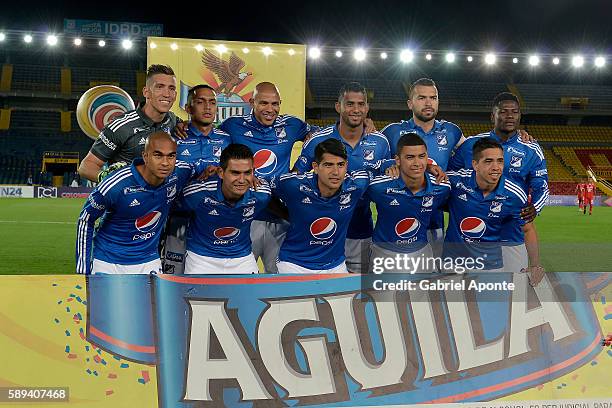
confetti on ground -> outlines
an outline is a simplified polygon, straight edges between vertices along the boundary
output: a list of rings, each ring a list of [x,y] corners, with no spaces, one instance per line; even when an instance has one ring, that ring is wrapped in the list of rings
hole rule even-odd
[[[607,354],[611,357],[612,357],[612,350],[608,350]]]
[[[79,285],[76,285],[75,288],[80,290],[81,289],[83,288]]]
[[[59,319],[55,318],[54,319],[55,323],[60,323]]]
[[[82,301],[81,297],[77,296],[76,299],[79,303],[82,303]]]
[[[77,355],[75,354],[71,354],[73,353],[67,355],[69,356],[66,356],[70,359],[76,359],[77,357]]]
[[[67,313],[70,313],[70,309],[71,308],[67,307],[66,308]]]
[[[89,345],[86,345],[85,348],[86,351],[89,351],[90,347]]]
[[[52,286],[58,286],[56,283],[52,283]]]
[[[116,379],[117,377],[117,375],[113,373],[109,373],[108,376],[109,379]]]
[[[114,355],[113,355],[113,358],[119,361],[122,359],[118,356]]]
[[[129,366],[130,365],[126,363],[122,363],[120,366],[120,368],[128,368]]]
[[[606,304],[606,300],[605,296],[602,295],[601,298],[601,304]]]
[[[149,372],[147,370],[143,370],[141,373],[144,380],[148,383],[150,380]]]
[[[560,384],[563,386],[561,387],[565,387],[568,385],[564,383]]]
[[[101,364],[106,366],[107,364],[107,362],[103,359],[101,359]]]
[[[557,386],[557,389],[562,389],[562,387],[561,386]]]
[[[576,380],[578,378],[578,374],[573,375],[572,378],[571,376],[572,380]]]
[[[145,384],[147,383],[143,380],[145,379],[140,378],[139,377],[138,382],[144,385]]]
[[[608,320],[612,319],[612,314],[607,314],[604,318],[604,320]]]
[[[590,363],[592,367],[593,366],[594,366],[598,364],[597,361],[593,361]]]
[[[74,298],[76,297],[76,295],[72,293],[69,295],[69,297]]]
[[[96,376],[98,376],[98,372],[97,371],[93,371],[93,374]]]
[[[95,355],[94,357],[94,361],[99,364],[101,361],[101,359],[99,355]]]
[[[85,334],[82,328],[80,328],[79,333],[79,337],[80,335],[81,339],[85,340]],[[89,349],[87,345],[86,348],[87,346],[87,351],[89,351]]]
[[[545,385],[542,384],[538,385],[537,389],[540,390],[541,390],[545,387],[543,386]]]
[[[68,330],[65,331],[66,336],[71,336],[70,331]]]
[[[66,299],[67,302],[71,302],[75,299],[71,298]]]
[[[604,311],[605,311],[606,314],[612,313],[612,305],[610,305],[606,307]]]
[[[86,370],[86,371],[88,374],[92,374],[91,370],[89,369]]]
[[[69,353],[70,351],[70,346],[68,345],[66,345],[65,350],[66,353]]]
[[[107,390],[106,389],[105,393],[107,396],[112,394],[115,392],[111,389]]]
[[[90,360],[90,358],[86,358],[86,362],[89,362]]]

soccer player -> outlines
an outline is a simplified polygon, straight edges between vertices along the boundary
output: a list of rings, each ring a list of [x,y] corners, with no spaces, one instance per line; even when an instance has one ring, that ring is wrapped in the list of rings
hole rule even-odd
[[[585,183],[579,182],[576,187],[576,192],[578,200],[579,212],[582,212],[584,203],[584,199]]]
[[[583,213],[586,215],[586,210],[587,204],[589,207],[589,215],[592,215],[592,211],[594,202],[595,194],[595,186],[591,180],[587,179],[587,181],[584,185]]]
[[[381,130],[390,142],[392,155],[396,154],[396,147],[400,138],[403,134],[415,132],[425,141],[430,162],[438,165],[443,171],[447,170],[451,155],[458,146],[462,144],[465,139],[459,127],[453,123],[436,119],[439,105],[439,98],[437,86],[433,80],[428,78],[422,78],[417,80],[411,85],[407,104],[412,113],[412,119],[390,124]],[[440,256],[444,235],[444,215],[442,210],[437,210],[432,218],[430,225],[424,227],[428,229],[428,239],[434,246],[436,256]]]
[[[187,250],[185,260],[185,274],[215,274],[219,273],[232,274],[258,273],[257,263],[252,253],[250,233],[251,224],[256,216],[267,206],[271,196],[270,188],[265,180],[255,191],[251,187],[254,175],[253,154],[247,146],[239,144],[231,144],[222,151],[218,176],[204,182],[200,181],[193,182],[186,187],[180,200],[182,207],[191,212],[191,218],[187,232]]]
[[[289,172],[289,166],[293,144],[297,141],[302,141],[311,133],[311,127],[303,121],[290,115],[280,115],[281,100],[280,93],[275,85],[269,82],[258,83],[250,101],[252,112],[248,115],[228,118],[220,124],[219,129],[230,134],[232,143],[244,144],[250,148],[254,155],[255,177],[269,181],[273,178]],[[251,237],[253,244],[253,251],[255,258],[261,257],[265,271],[269,273],[277,273],[276,261],[278,256],[278,251],[287,231],[288,225],[287,221],[279,218],[267,211],[262,211],[256,218],[251,227]]]
[[[449,225],[445,239],[444,256],[455,259],[458,265],[474,271],[509,271],[505,266],[505,257],[502,256],[501,245],[504,230],[516,224],[521,226],[525,224],[521,217],[521,209],[527,202],[527,195],[520,185],[504,175],[504,147],[492,138],[478,138],[472,149],[472,162],[473,170],[462,169],[457,172],[449,172],[448,176],[452,187],[449,202]],[[535,285],[542,277],[543,269],[539,263],[539,254],[537,250],[529,252],[529,267],[526,268],[530,275],[530,282]],[[537,248],[537,236],[532,234],[529,226],[525,238],[530,249]],[[467,259],[471,260],[472,268],[466,265]]]
[[[374,178],[364,196],[376,204],[378,216],[372,239],[371,256],[371,270],[374,270],[374,265],[383,265],[386,258],[395,259],[397,254],[403,254],[408,258],[428,260],[433,257],[432,246],[428,243],[427,228],[432,218],[440,208],[446,205],[451,185],[445,182],[437,184],[433,175],[426,173],[428,160],[428,150],[425,141],[415,132],[403,134],[398,140],[395,158],[400,171],[400,177],[395,179],[385,175]],[[431,272],[436,268],[431,265],[421,264],[418,269],[407,270],[397,264],[393,270],[385,268],[384,272],[401,272],[406,273]]]
[[[494,127],[492,131],[468,138],[456,151],[449,164],[450,170],[470,169],[473,161],[472,151],[475,144],[481,139],[489,137],[501,144],[504,150],[504,176],[520,186],[523,191],[530,192],[533,203],[528,205],[523,211],[523,216],[527,221],[531,221],[533,211],[540,213],[549,195],[546,161],[541,147],[535,142],[524,142],[519,135],[518,127],[520,123],[521,115],[519,100],[514,94],[506,92],[497,95],[493,100],[491,117]],[[521,223],[515,222],[504,230],[502,235],[504,258],[504,268],[509,271],[518,271],[528,267],[529,261],[524,239],[524,232]],[[536,229],[533,223],[529,228]]]
[[[222,150],[230,144],[230,138],[228,134],[214,127],[217,110],[216,94],[213,88],[208,85],[200,84],[191,88],[188,93],[185,109],[190,116],[185,139],[177,139],[177,156],[180,160],[192,163],[202,159],[211,165],[207,170],[210,174],[217,169]],[[187,215],[181,212],[180,205],[174,205],[166,225],[165,233],[162,239],[162,262],[165,273],[181,273],[183,268],[185,249],[185,233],[188,221]]]
[[[293,173],[283,175],[277,180],[273,180],[271,184],[273,194],[282,199],[288,209],[290,224],[289,229],[280,249],[278,267],[279,273],[347,273],[345,261],[345,242],[350,222],[360,199],[368,186],[370,177],[366,171],[357,171],[347,175],[348,157],[344,144],[335,138],[330,138],[318,143],[315,149],[315,158],[312,164],[313,171],[300,175]]]
[[[81,163],[78,170],[80,176],[98,183],[108,172],[101,170],[105,163],[111,165],[118,163],[111,168],[118,168],[130,162],[141,155],[148,136],[157,131],[163,131],[170,134],[176,125],[177,118],[170,110],[176,98],[176,77],[171,67],[163,65],[152,65],[147,69],[146,83],[143,89],[145,103],[117,118],[104,128],[88,153]]]
[[[159,237],[170,208],[178,194],[191,177],[203,170],[205,162],[194,163],[176,162],[176,143],[172,137],[164,132],[155,132],[147,138],[142,158],[135,159],[132,164],[109,175],[91,193],[80,214],[77,226],[76,259],[76,273],[87,274],[103,273],[110,274],[146,274],[159,272],[161,267],[158,251]],[[101,221],[94,234],[94,224],[99,217],[103,217]],[[93,246],[93,263],[91,256]]]
[[[384,135],[377,132],[367,133],[364,122],[369,110],[366,90],[360,83],[352,82],[341,87],[335,107],[337,112],[340,116],[340,121],[335,125],[327,127],[316,133],[303,146],[301,154],[295,164],[295,169],[302,174],[309,171],[315,158],[316,147],[324,141],[331,139],[339,141],[344,145],[348,156],[348,171],[366,170],[378,172],[382,160],[391,158],[389,143]],[[372,215],[368,201],[360,200],[349,227],[346,242],[346,260],[348,271],[355,273],[365,272],[369,264],[368,259],[373,230]]]

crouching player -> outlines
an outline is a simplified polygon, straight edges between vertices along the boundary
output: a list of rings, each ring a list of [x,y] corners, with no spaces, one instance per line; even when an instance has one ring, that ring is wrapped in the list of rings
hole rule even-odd
[[[371,249],[371,263],[370,270],[376,273],[421,273],[434,272],[436,267],[431,246],[428,242],[427,231],[432,218],[446,203],[450,190],[450,185],[446,182],[437,184],[433,175],[426,173],[428,158],[427,147],[423,139],[413,132],[402,135],[398,140],[395,160],[399,169],[400,178],[392,178],[388,176],[380,176],[373,179],[366,193],[366,197],[376,204],[378,216],[373,235],[373,243]]]
[[[348,227],[356,207],[368,186],[370,177],[366,171],[356,171],[347,175],[347,152],[342,142],[337,139],[326,139],[316,146],[312,165],[313,171],[302,175],[286,174],[271,183],[273,194],[283,200],[288,209],[290,225],[284,241],[280,249],[278,267],[279,273],[348,273],[345,262],[345,244]]]
[[[258,273],[258,267],[252,252],[252,245],[250,235],[251,225],[256,216],[268,205],[271,197],[270,189],[266,181],[262,180],[256,191],[252,188],[254,176],[254,163],[253,154],[247,146],[242,144],[230,144],[221,153],[218,175],[204,182],[195,180],[184,189],[180,201],[181,207],[191,213],[189,225],[187,229],[186,242],[185,274],[245,274]]]
[[[159,238],[172,204],[182,189],[192,177],[204,170],[206,163],[202,161],[190,164],[176,160],[176,141],[165,132],[157,132],[150,135],[146,141],[142,157],[134,159],[131,166],[123,168],[107,176],[91,193],[80,214],[77,225],[76,260],[76,272],[82,274],[140,274],[159,273],[161,266],[158,250]],[[95,221],[102,217],[94,235]]]

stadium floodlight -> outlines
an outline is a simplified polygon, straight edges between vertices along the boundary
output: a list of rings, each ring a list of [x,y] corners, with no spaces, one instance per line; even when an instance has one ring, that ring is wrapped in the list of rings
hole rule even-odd
[[[201,44],[196,44],[194,48],[197,50],[195,51],[201,52],[205,49],[204,48]]]
[[[381,59],[386,60],[388,58],[388,54],[385,52],[381,52],[380,57]]]
[[[466,59],[468,62],[472,62],[473,61],[473,57],[471,55],[466,58]]]
[[[584,59],[582,56],[578,55],[572,58],[572,63],[573,67],[578,68],[582,67],[584,64]]]
[[[528,60],[530,66],[535,66],[539,65],[540,61],[540,60],[539,56],[535,55],[531,55]]]
[[[343,52],[339,50],[338,49],[335,53],[335,55],[337,58],[341,58],[343,56]]]
[[[426,60],[430,61],[432,60],[432,56],[429,52],[428,55],[427,53],[425,57],[426,59]]]
[[[174,51],[178,50],[179,47],[178,44],[174,43],[171,43],[170,48]]]
[[[605,66],[606,61],[604,57],[602,56],[597,56],[594,61],[594,65],[598,68],[603,68],[601,67]]]
[[[227,47],[223,44],[220,44],[215,46],[216,51],[220,54],[222,54],[228,51]]]
[[[445,59],[447,63],[451,63],[455,62],[455,58],[456,58],[454,53],[451,52],[446,54]]]
[[[318,59],[321,55],[321,51],[320,48],[319,48],[315,46],[315,47],[310,48],[308,53],[310,58],[314,59]]]
[[[519,59],[515,57],[512,59],[512,63],[517,64],[519,61]]]
[[[291,56],[295,55],[295,53],[296,53],[294,49],[292,49],[292,48],[288,50],[288,54]]]
[[[156,49],[157,48],[157,44],[155,42],[151,42],[150,44],[150,48],[152,49]]]
[[[414,55],[412,51],[407,49],[405,49],[401,51],[400,56],[400,61],[404,63],[408,63],[412,61],[414,57]]]
[[[487,65],[491,65],[495,64],[496,60],[496,58],[495,54],[491,53],[487,53],[485,56],[484,60]]]
[[[248,54],[250,52],[249,48],[245,47],[242,49],[243,53]]]
[[[262,48],[262,53],[266,56],[268,56],[272,54],[273,52],[273,50],[269,47],[267,46]]]
[[[0,42],[5,41],[6,37],[5,33],[0,32]]]
[[[559,65],[560,61],[561,60],[557,57],[554,57],[552,61],[553,64],[555,65]]]
[[[132,41],[128,39],[124,39],[123,41],[122,39],[122,48],[126,50],[128,50],[132,48],[133,47],[133,43]]]
[[[32,35],[28,34],[26,34],[23,38],[24,42],[29,44],[30,43],[34,40],[33,39]]]
[[[364,61],[366,58],[366,53],[365,49],[361,48],[357,48],[354,52],[353,56],[356,61]]]
[[[82,39],[77,37],[77,38],[74,39],[73,42],[75,46],[81,46],[82,44]]]
[[[56,46],[58,43],[58,37],[55,35],[51,34],[46,37],[46,41],[49,46]]]
[[[101,47],[105,47],[106,43],[104,40],[99,40],[98,44],[100,48]]]

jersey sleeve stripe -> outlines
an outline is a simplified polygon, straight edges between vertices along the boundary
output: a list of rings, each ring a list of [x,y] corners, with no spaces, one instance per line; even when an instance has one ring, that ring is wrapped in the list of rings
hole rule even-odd
[[[108,125],[108,128],[113,131],[114,131],[119,127],[125,122],[138,116],[137,112],[133,111],[120,118],[119,118]]]
[[[114,124],[111,126],[108,128],[114,132],[115,132],[125,125],[139,119],[138,115],[130,117],[126,120],[120,121],[122,122],[118,124]]]
[[[118,173],[113,174],[102,181],[98,187],[99,192],[104,195],[109,189],[119,181],[131,175],[131,168],[127,167],[116,172]]]

